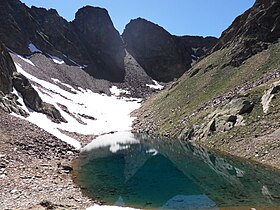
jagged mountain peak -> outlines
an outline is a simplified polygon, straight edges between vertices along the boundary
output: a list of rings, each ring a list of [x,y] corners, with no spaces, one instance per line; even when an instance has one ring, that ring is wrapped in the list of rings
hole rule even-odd
[[[92,76],[98,79],[103,79],[119,83],[125,81],[125,48],[137,61],[148,75],[153,79],[166,82],[179,78],[184,72],[190,68],[193,61],[205,53],[205,49],[209,48],[208,43],[204,46],[204,41],[199,44],[203,47],[197,47],[196,41],[187,41],[191,37],[185,37],[181,39],[172,35],[162,27],[156,24],[142,18],[138,18],[130,21],[125,30],[122,37],[114,26],[107,10],[99,7],[87,6],[81,8],[76,12],[75,19],[69,22],[59,15],[57,11],[53,9],[38,8],[33,6],[30,8],[18,0],[5,1],[0,6],[0,39],[5,43],[8,48],[17,53],[22,55],[29,56],[35,52],[29,49],[30,45],[51,58],[52,56],[56,57],[70,65],[77,65],[81,67]],[[199,48],[194,51],[192,48]]]
[[[190,68],[193,61],[205,53],[206,49],[210,48],[216,44],[217,39],[213,38],[210,42],[202,37],[195,38],[190,36],[182,37],[172,35],[162,27],[154,23],[142,18],[138,18],[130,21],[126,26],[122,36],[127,50],[139,63],[145,70],[149,76],[159,81],[168,82],[180,77],[185,72]]]
[[[79,9],[76,13],[76,17],[82,14],[92,15],[96,15],[96,16],[100,15],[104,15],[109,16],[109,15],[108,11],[104,8],[93,6],[87,5]]]

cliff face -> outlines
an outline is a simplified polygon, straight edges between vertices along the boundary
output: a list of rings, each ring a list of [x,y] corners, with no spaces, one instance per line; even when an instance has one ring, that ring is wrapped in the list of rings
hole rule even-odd
[[[13,72],[17,71],[16,70],[12,59],[6,49],[4,45],[0,42],[0,91],[6,94],[10,93],[12,90],[12,78]]]
[[[280,36],[280,2],[276,0],[257,0],[253,7],[248,10],[243,14],[236,18],[234,22],[230,25],[228,29],[223,32],[221,37],[219,41],[213,50],[214,51],[226,47],[231,46],[232,48],[231,52],[232,58],[229,64],[236,66],[240,66],[243,61],[267,48],[270,43],[277,41]]]
[[[125,53],[122,41],[120,36],[117,30],[115,29],[107,11],[104,9],[96,7],[91,7],[87,6],[79,10],[76,14],[76,18],[71,24],[74,28],[78,35],[80,39],[86,48],[92,62],[90,64],[92,65],[88,68],[88,72],[98,78],[104,78],[110,81],[112,77],[116,79],[114,80],[121,81],[124,77],[124,65],[123,61],[124,59]]]
[[[173,36],[163,28],[151,22],[141,18],[132,20],[126,27],[122,35],[126,48],[135,58],[139,63],[151,77],[159,81],[167,82],[179,77],[187,70],[191,67],[192,61],[197,59],[197,57],[205,53],[206,49],[211,48],[216,42],[214,37],[212,42],[204,41],[204,37],[193,37],[187,36],[183,37]]]

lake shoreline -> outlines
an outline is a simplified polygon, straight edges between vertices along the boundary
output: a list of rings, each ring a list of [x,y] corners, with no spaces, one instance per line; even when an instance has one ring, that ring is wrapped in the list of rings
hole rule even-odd
[[[83,195],[80,188],[74,184],[71,173],[72,169],[71,165],[73,160],[78,157],[79,152],[70,146],[43,130],[25,120],[20,119],[2,112],[0,112],[1,119],[0,128],[0,133],[2,141],[0,143],[0,158],[1,162],[0,179],[1,188],[0,199],[0,209],[65,209],[84,209],[95,204],[95,201]]]
[[[200,195],[207,195],[208,202],[213,202],[223,209],[234,209],[235,204],[245,209],[256,207],[263,209],[262,204],[270,205],[262,192],[267,189],[274,200],[273,205],[276,205],[279,200],[279,194],[276,183],[280,183],[279,178],[280,171],[276,171],[254,161],[244,161],[244,158],[239,158],[202,147],[198,145],[196,146],[171,139],[154,137],[143,134],[133,134],[135,141],[131,140],[125,135],[117,141],[111,134],[95,139],[94,144],[90,144],[82,150],[83,152],[73,165],[75,176],[75,183],[83,189],[84,195],[94,198],[98,198],[102,199],[104,205],[111,205],[115,204],[117,200],[135,208],[158,208],[164,204],[173,203],[173,195],[183,195],[186,204]],[[155,183],[166,183],[165,187],[168,187],[168,183],[175,187],[164,189]],[[155,190],[165,192],[162,196],[156,196]],[[183,198],[174,198],[175,203]],[[245,193],[244,201],[240,195]],[[264,209],[276,209],[278,208],[267,207]],[[215,184],[212,180],[220,180]],[[160,175],[163,170],[165,176]],[[217,192],[221,197],[216,197]],[[177,173],[179,180],[175,178]],[[178,191],[174,189],[180,189],[184,191]],[[182,179],[186,180],[179,184]],[[246,207],[242,204],[251,205]],[[247,198],[248,202],[243,203]],[[118,133],[115,137],[120,137]],[[186,178],[182,178],[183,173]],[[154,167],[150,164],[156,164]],[[185,186],[186,183],[191,185]]]

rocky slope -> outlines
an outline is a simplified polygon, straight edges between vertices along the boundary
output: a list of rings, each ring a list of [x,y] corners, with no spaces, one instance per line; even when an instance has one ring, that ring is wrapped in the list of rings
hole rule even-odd
[[[0,22],[2,26],[0,30],[0,38],[6,45],[10,49],[22,55],[29,55],[36,51],[41,51],[47,54],[58,57],[70,64],[75,65],[79,64],[84,66],[88,73],[96,77],[119,82],[123,80],[124,72],[123,58],[125,54],[119,34],[114,27],[112,22],[106,10],[104,9],[92,7],[84,7],[77,12],[74,22],[68,22],[61,17],[55,9],[45,10],[47,9],[33,7],[29,8],[17,0],[4,0],[1,4]],[[32,49],[33,44],[36,48]]]
[[[280,14],[279,10],[280,6],[280,2],[276,0],[272,1],[272,0],[267,1],[265,0],[257,0],[254,6],[238,17],[235,20],[229,28],[223,32],[221,37],[219,41],[213,50],[214,51],[226,47],[231,47],[231,59],[229,64],[235,66],[240,66],[242,62],[254,55],[268,48],[269,44],[277,41],[280,35],[280,27],[279,22]]]
[[[213,51],[198,62],[177,81],[168,87],[164,91],[147,101],[135,114],[139,118],[135,123],[135,130],[161,135],[179,138],[189,141],[193,141],[239,156],[248,158],[280,168],[280,156],[279,151],[280,147],[279,136],[280,126],[279,121],[280,99],[279,90],[280,64],[279,59],[280,53],[278,17],[280,13],[278,1],[267,1],[257,0],[253,7],[236,19],[230,27],[226,30]]]
[[[21,115],[25,117],[29,115],[20,107],[17,101],[17,96],[12,92],[14,87],[16,91],[18,91],[22,96],[23,100],[27,107],[37,112],[43,113],[47,115],[51,119],[55,122],[59,123],[62,122],[66,122],[66,120],[62,117],[60,113],[53,105],[43,102],[43,101],[35,89],[31,85],[26,77],[17,72],[16,68],[14,64],[13,60],[4,45],[0,41],[0,49],[1,53],[0,58],[0,79],[1,83],[0,90],[0,108],[4,111],[8,113],[12,113],[13,112],[17,114]]]
[[[141,18],[136,19],[131,21],[126,27],[122,35],[127,51],[134,57],[145,70],[147,74],[156,80],[164,82],[168,82],[180,77],[183,73],[191,67],[192,62],[202,55],[216,43],[216,38],[190,37],[191,36],[180,37],[172,35],[163,28],[151,22]]]

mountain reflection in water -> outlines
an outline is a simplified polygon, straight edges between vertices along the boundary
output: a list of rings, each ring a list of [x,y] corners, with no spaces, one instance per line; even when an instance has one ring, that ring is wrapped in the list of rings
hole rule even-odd
[[[275,207],[280,206],[280,175],[262,166],[256,165],[247,161],[224,156],[199,146],[177,140],[173,140],[164,138],[157,138],[142,134],[134,134],[127,132],[120,132],[118,133],[110,134],[99,137],[82,149],[81,155],[76,162],[74,170],[77,177],[75,180],[78,185],[86,189],[87,195],[96,199],[99,199],[109,204],[149,209],[208,209],[215,210],[221,207],[236,207],[240,206],[257,207]]]

